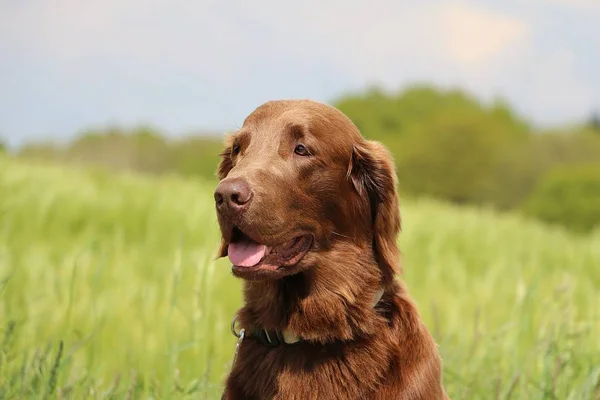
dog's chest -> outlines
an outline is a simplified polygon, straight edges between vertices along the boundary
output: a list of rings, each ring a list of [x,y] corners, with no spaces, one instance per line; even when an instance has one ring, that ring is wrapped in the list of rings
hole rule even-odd
[[[260,399],[272,398],[277,399],[364,399],[376,387],[382,378],[381,371],[376,372],[379,368],[369,368],[367,363],[359,362],[352,351],[350,355],[345,353],[343,346],[317,346],[306,344],[287,346],[283,345],[270,347],[252,340],[248,340],[240,346],[238,357],[230,378],[236,386],[242,386],[245,393]]]

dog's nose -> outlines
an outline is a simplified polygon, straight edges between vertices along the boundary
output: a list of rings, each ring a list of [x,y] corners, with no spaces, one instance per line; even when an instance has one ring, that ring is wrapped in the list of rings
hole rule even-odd
[[[253,196],[253,192],[247,182],[239,178],[232,179],[227,179],[222,181],[217,187],[214,195],[216,204],[218,209],[228,208],[231,211],[240,212],[247,208],[251,202]]]

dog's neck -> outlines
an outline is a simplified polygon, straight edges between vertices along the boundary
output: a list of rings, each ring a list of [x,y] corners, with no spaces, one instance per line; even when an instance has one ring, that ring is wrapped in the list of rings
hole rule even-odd
[[[349,249],[343,248],[315,258],[319,263],[298,274],[277,280],[250,281],[245,283],[245,305],[239,313],[239,321],[241,326],[247,329],[258,327],[271,330],[292,332],[295,337],[300,337],[304,340],[324,343],[339,340],[350,340],[373,334],[383,320],[374,307],[384,295],[381,284],[381,275],[374,259],[363,252],[348,255]]]

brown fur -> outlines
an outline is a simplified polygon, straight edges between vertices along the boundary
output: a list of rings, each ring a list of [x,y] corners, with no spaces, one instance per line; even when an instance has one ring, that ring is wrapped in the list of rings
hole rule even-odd
[[[282,330],[287,328],[307,341],[291,346],[268,347],[249,337],[242,342],[237,359],[227,380],[223,398],[228,400],[241,399],[446,399],[441,378],[441,364],[436,345],[420,318],[416,307],[401,281],[395,278],[401,271],[396,239],[401,227],[396,188],[396,176],[391,155],[381,144],[364,139],[349,119],[333,107],[307,100],[269,101],[250,114],[239,131],[227,139],[217,174],[220,179],[243,178],[255,192],[252,203],[236,223],[260,243],[284,243],[299,233],[310,233],[314,239],[312,248],[296,266],[281,268],[271,274],[245,275],[244,306],[238,313],[240,326]],[[219,216],[223,237],[219,255],[226,256],[232,221]],[[293,153],[297,143],[305,144],[312,155],[306,158]],[[372,300],[378,288],[384,288],[384,295],[375,308]]]

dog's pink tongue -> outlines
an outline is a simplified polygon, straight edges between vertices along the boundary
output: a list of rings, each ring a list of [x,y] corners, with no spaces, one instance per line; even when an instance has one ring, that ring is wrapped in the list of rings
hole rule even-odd
[[[264,245],[248,241],[241,241],[243,242],[231,243],[228,247],[228,253],[229,259],[233,265],[240,267],[252,267],[259,263],[267,251],[267,247]]]

